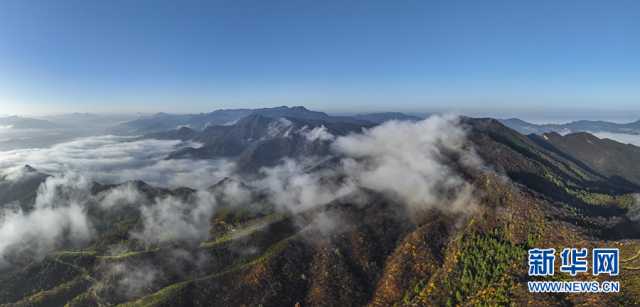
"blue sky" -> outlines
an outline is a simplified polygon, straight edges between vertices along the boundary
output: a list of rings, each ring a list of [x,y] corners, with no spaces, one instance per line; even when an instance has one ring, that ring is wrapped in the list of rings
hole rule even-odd
[[[427,1],[287,0],[173,1],[151,0],[121,1],[60,0],[56,1],[4,0],[0,2],[0,113],[121,112],[203,112],[219,108],[298,105],[326,111],[342,112],[390,110],[409,111],[451,110],[541,111],[546,110],[640,110],[640,1],[550,0],[524,1]]]

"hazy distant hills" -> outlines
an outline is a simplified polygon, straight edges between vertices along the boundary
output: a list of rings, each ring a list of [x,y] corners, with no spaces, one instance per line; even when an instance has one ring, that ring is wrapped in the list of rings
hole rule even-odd
[[[0,117],[0,127],[15,129],[54,129],[61,128],[62,126],[51,122],[46,120],[29,118],[16,116],[10,116],[8,117]]]
[[[150,116],[123,123],[108,130],[112,133],[119,135],[138,135],[165,131],[175,129],[181,126],[188,127],[192,129],[201,130],[210,125],[222,125],[231,123],[251,113],[250,109],[235,109],[233,110],[218,110],[210,113],[202,114],[174,114],[160,113]]]
[[[551,132],[556,132],[564,134],[574,132],[603,132],[627,134],[640,134],[640,120],[629,123],[616,123],[603,121],[580,120],[562,124],[534,124],[515,118],[503,119],[499,121],[509,127],[523,134],[541,134]]]
[[[131,121],[120,124],[110,129],[109,132],[120,135],[140,135],[177,129],[181,127],[187,127],[191,129],[201,131],[211,126],[231,125],[242,118],[251,115],[257,115],[274,118],[283,117],[295,118],[305,120],[320,120],[328,122],[337,122],[363,124],[379,123],[384,121],[393,119],[406,120],[416,120],[420,118],[399,113],[383,113],[367,114],[351,116],[331,116],[325,113],[316,111],[312,111],[300,106],[292,107],[281,106],[281,107],[254,109],[235,109],[217,110],[209,113],[195,114],[175,114],[159,113],[152,116],[144,117]]]
[[[68,114],[49,115],[40,117],[40,119],[46,120],[55,124],[69,128],[81,128],[85,130],[88,129],[102,134],[106,128],[110,128],[121,123],[137,119],[140,116],[133,114],[104,114],[82,113],[66,113]]]

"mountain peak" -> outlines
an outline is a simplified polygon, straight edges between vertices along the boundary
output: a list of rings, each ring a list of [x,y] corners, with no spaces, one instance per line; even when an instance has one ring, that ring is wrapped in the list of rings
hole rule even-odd
[[[34,168],[28,164],[27,164],[23,166],[22,170],[26,173],[36,173],[37,171],[38,170]]]

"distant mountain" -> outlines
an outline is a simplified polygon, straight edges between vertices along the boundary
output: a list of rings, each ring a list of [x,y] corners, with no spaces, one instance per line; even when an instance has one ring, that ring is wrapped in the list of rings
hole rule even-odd
[[[175,114],[159,113],[152,116],[139,118],[135,120],[122,123],[110,129],[108,132],[119,135],[142,135],[178,129],[182,127],[186,127],[196,131],[202,131],[211,126],[231,125],[243,118],[250,115],[258,115],[270,118],[294,118],[304,120],[318,120],[326,122],[356,124],[363,125],[378,124],[388,120],[419,120],[420,118],[399,113],[381,113],[363,114],[351,116],[332,116],[322,112],[309,110],[301,106],[288,107],[284,106],[279,107],[255,109],[240,109],[218,110],[209,113],[195,114]]]
[[[181,127],[187,127],[194,130],[205,130],[208,126],[221,125],[229,125],[242,118],[252,114],[258,114],[267,117],[292,117],[304,119],[325,119],[330,117],[326,114],[321,112],[311,111],[303,107],[291,107],[281,106],[281,107],[254,109],[240,109],[218,110],[209,113],[195,114],[175,114],[159,113],[149,117],[145,117],[132,121],[123,123],[111,129],[111,132],[118,134],[145,134],[170,130],[177,129]]]
[[[331,117],[325,113],[316,111],[309,110],[304,107],[300,106],[289,107],[285,106],[279,106],[281,107],[268,108],[256,109],[252,110],[251,114],[256,115],[260,115],[266,117],[276,118],[281,117],[289,117],[308,120],[327,120]]]
[[[624,144],[608,139],[601,139],[591,134],[583,132],[569,134],[563,136],[554,132],[546,133],[541,136],[533,135],[529,137],[541,144],[548,144],[550,149],[563,152],[569,155],[576,160],[584,162],[587,166],[601,174],[610,177],[619,177],[634,183],[640,185],[640,147],[628,144]]]
[[[63,126],[56,124],[46,120],[37,119],[15,116],[8,117],[0,117],[0,127],[15,129],[53,129],[62,128]]]
[[[564,134],[575,132],[604,132],[630,134],[640,134],[640,120],[634,122],[622,124],[604,121],[597,121],[583,120],[571,122],[563,124],[534,124],[515,118],[505,119],[500,120],[501,123],[523,134],[541,134],[551,132],[556,132]]]
[[[169,156],[170,159],[191,158],[199,159],[220,158],[232,158],[237,159],[240,169],[249,171],[255,170],[263,166],[273,166],[283,158],[288,157],[294,158],[304,156],[321,156],[329,154],[329,141],[332,137],[358,131],[365,127],[370,127],[375,125],[368,122],[353,123],[349,122],[333,121],[327,116],[307,116],[306,119],[291,117],[271,117],[256,113],[240,119],[236,124],[221,126],[209,126],[202,131],[198,131],[184,127],[171,131],[147,135],[148,138],[165,139],[176,139],[193,141],[203,144],[203,147],[194,148],[188,147],[175,152]]]
[[[108,130],[108,132],[119,135],[141,135],[145,134],[165,131],[179,128],[184,126],[196,130],[202,130],[210,125],[222,125],[230,123],[250,114],[252,110],[246,109],[234,109],[230,110],[218,110],[210,113],[194,114],[176,114],[158,113],[154,115],[140,118],[135,120],[122,123]]]

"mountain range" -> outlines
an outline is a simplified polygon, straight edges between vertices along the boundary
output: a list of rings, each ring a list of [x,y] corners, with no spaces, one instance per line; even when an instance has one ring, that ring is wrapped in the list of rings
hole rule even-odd
[[[0,303],[9,306],[417,306],[551,306],[640,304],[640,274],[636,260],[640,245],[640,225],[637,221],[636,193],[640,193],[639,170],[635,162],[640,148],[602,139],[586,133],[525,135],[491,118],[462,118],[459,123],[466,133],[465,144],[455,144],[476,154],[483,166],[452,150],[439,150],[435,159],[458,174],[476,190],[474,199],[461,199],[470,210],[452,212],[434,207],[419,211],[401,204],[401,198],[372,189],[362,189],[309,208],[280,211],[265,190],[239,178],[228,178],[211,184],[207,191],[216,197],[218,206],[206,222],[208,231],[201,239],[147,243],[137,235],[146,225],[144,207],[165,206],[161,213],[174,207],[172,202],[157,203],[157,199],[173,199],[196,204],[202,192],[187,188],[162,188],[138,181],[115,184],[91,183],[89,200],[111,199],[110,210],[91,201],[85,209],[96,231],[92,240],[79,245],[59,241],[56,249],[40,259],[30,259],[25,249],[8,256],[13,265],[0,273]],[[343,160],[330,148],[332,139],[374,128],[390,116],[335,117],[299,108],[276,108],[269,111],[223,111],[191,117],[159,115],[122,125],[123,132],[144,134],[143,138],[169,139],[202,144],[174,152],[167,159],[232,159],[243,171],[254,175],[284,158],[301,159],[319,155],[324,161],[306,169],[299,178],[304,186],[308,176],[320,176],[319,181],[341,186],[347,184],[343,175],[328,171],[352,160]],[[621,275],[607,279],[622,282],[622,293],[607,295],[533,294],[527,291],[527,249],[545,247],[615,247],[621,249]],[[0,192],[6,201],[32,201],[38,186],[50,176],[26,165],[18,178],[32,178],[26,181],[0,177]],[[139,191],[137,197],[109,198],[114,191]],[[463,191],[442,194],[439,203],[459,196]],[[243,201],[234,205],[226,196],[231,193]],[[158,232],[171,226],[156,219]],[[588,276],[588,280],[604,280],[604,276]],[[163,117],[170,123],[157,125]],[[560,274],[562,280],[574,280]]]
[[[119,135],[141,135],[178,129],[182,127],[186,127],[194,130],[201,131],[210,126],[218,126],[231,125],[243,118],[250,115],[257,115],[274,118],[283,117],[290,117],[302,120],[313,120],[337,122],[357,124],[360,123],[378,123],[392,119],[407,120],[417,120],[421,118],[394,112],[365,114],[350,116],[331,116],[325,113],[316,111],[312,111],[300,106],[289,107],[285,106],[280,107],[256,109],[229,109],[217,110],[209,113],[193,114],[175,114],[159,113],[152,116],[144,117],[131,121],[125,122],[110,129],[108,132]]]
[[[145,137],[157,139],[177,139],[196,142],[202,146],[197,148],[191,147],[184,148],[171,154],[167,159],[196,159],[229,158],[238,161],[242,170],[254,171],[264,166],[273,166],[286,157],[293,158],[299,158],[305,156],[325,156],[329,154],[329,142],[335,137],[359,131],[363,128],[371,127],[376,124],[367,122],[335,121],[328,117],[321,119],[315,119],[291,117],[270,117],[259,114],[253,114],[239,120],[233,124],[224,126],[210,125],[201,132],[184,127],[173,131],[151,134]]]

